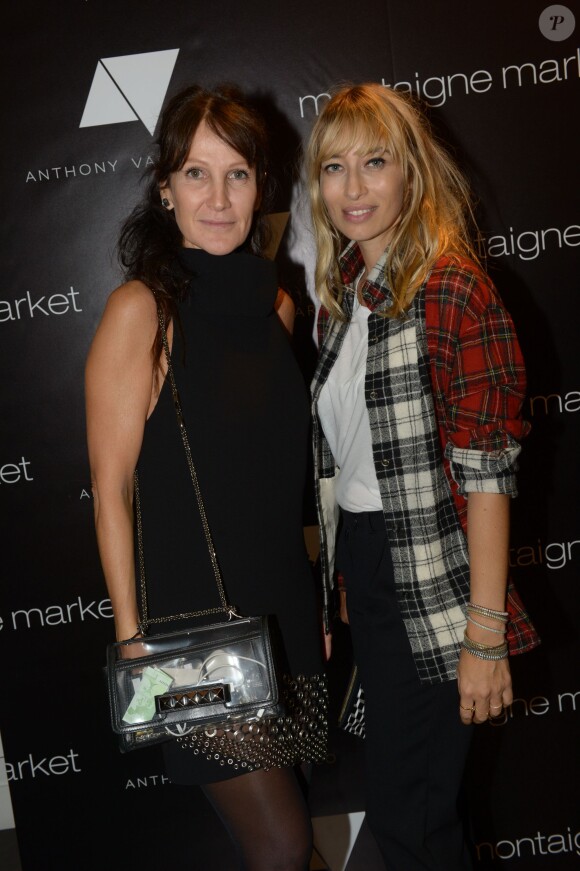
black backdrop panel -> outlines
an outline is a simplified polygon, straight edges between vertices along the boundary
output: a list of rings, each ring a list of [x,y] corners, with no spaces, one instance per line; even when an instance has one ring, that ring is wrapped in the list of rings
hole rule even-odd
[[[580,75],[580,9],[577,0],[551,10],[541,3],[394,0],[308,4],[302,0],[277,8],[261,0],[242,6],[229,0],[219,4],[67,1],[56,8],[36,2],[11,5],[5,16],[2,70],[6,83],[2,197],[5,207],[5,277],[0,298],[3,375],[0,470],[3,581],[0,602],[0,640],[6,677],[0,724],[24,870],[131,868],[146,859],[165,861],[167,844],[178,845],[181,866],[224,871],[237,867],[228,840],[200,792],[171,786],[163,776],[158,750],[121,756],[109,727],[101,669],[105,644],[112,639],[111,613],[97,557],[84,435],[83,370],[87,350],[108,294],[121,281],[113,250],[120,223],[139,196],[139,182],[151,152],[155,119],[163,102],[185,84],[234,81],[260,98],[271,129],[279,184],[275,212],[294,212],[279,255],[280,275],[299,303],[296,349],[308,379],[313,361],[312,243],[297,183],[299,150],[330,88],[339,82],[371,80],[417,92],[429,102],[432,122],[466,167],[479,198],[478,211],[488,268],[517,324],[527,362],[530,392],[525,412],[534,426],[521,458],[520,497],[514,504],[511,561],[514,578],[544,640],[540,649],[513,662],[516,701],[501,723],[478,728],[468,769],[465,806],[470,815],[478,867],[492,869],[506,862],[531,871],[576,868],[580,857],[578,714],[580,708],[578,656],[580,535],[577,491],[579,482],[580,364],[578,345],[580,249],[578,99]],[[329,847],[320,833],[332,819],[337,839],[364,807],[361,742],[333,731],[328,763],[314,770],[311,805],[321,854]],[[381,867],[363,826],[347,862],[348,871],[373,871]],[[333,686],[338,686],[348,651],[348,633],[337,631],[342,643],[328,671]],[[220,844],[219,858],[199,846],[199,831]],[[314,524],[309,493],[305,494],[305,524]]]

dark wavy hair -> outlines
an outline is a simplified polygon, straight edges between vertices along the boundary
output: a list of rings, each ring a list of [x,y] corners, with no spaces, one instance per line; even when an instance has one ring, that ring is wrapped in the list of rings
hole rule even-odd
[[[190,277],[179,264],[177,254],[182,244],[182,236],[175,219],[174,211],[165,209],[161,204],[160,189],[172,173],[181,169],[188,155],[193,138],[202,121],[221,139],[241,155],[256,173],[259,204],[245,246],[253,253],[261,257],[268,241],[268,227],[264,216],[272,198],[272,185],[268,171],[268,137],[265,121],[237,86],[225,84],[207,91],[196,85],[188,86],[176,94],[163,110],[156,144],[157,156],[146,172],[147,183],[144,197],[123,224],[118,243],[118,255],[126,280],[140,280],[153,291],[167,323],[176,315],[176,302],[183,298]],[[154,359],[158,360],[162,351],[161,333],[158,329],[153,348]]]

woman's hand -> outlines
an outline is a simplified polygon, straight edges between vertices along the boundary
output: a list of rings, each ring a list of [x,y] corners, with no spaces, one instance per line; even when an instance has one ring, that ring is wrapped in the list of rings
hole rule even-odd
[[[458,669],[459,713],[462,722],[466,725],[484,723],[489,718],[499,717],[504,707],[510,705],[513,700],[511,676],[508,658],[495,661],[483,660],[462,649],[459,660]]]

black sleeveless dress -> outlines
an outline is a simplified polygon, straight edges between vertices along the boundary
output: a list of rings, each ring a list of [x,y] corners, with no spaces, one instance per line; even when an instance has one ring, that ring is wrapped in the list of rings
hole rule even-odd
[[[196,249],[183,249],[179,259],[192,276],[186,300],[180,303],[171,356],[193,458],[228,600],[244,615],[271,614],[278,632],[283,673],[295,679],[285,679],[285,691],[304,700],[304,684],[310,712],[294,698],[287,698],[287,715],[269,740],[291,741],[292,752],[283,754],[286,764],[324,757],[326,693],[314,577],[305,550],[302,515],[309,435],[308,393],[288,338],[274,309],[277,292],[275,264],[241,251],[218,257]],[[220,603],[168,381],[147,424],[138,466],[149,617],[164,617],[219,606]],[[174,783],[212,783],[260,767],[260,759],[249,765],[209,740],[191,743],[178,739],[163,744],[167,774]],[[306,746],[299,737],[301,727],[314,710],[317,739]],[[152,627],[151,632],[184,628],[184,620]]]

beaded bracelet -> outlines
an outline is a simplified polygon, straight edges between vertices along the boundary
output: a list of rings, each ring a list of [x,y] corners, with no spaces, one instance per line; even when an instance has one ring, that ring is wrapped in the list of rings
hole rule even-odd
[[[491,627],[477,621],[471,617],[468,612],[466,619],[471,623],[476,626],[480,628],[496,634],[505,635],[507,628],[505,625],[503,629],[499,629]]]
[[[506,611],[499,611],[483,606],[477,605],[471,602],[469,602],[467,606],[467,610],[480,615],[481,616],[485,616],[506,623],[510,614]]]

